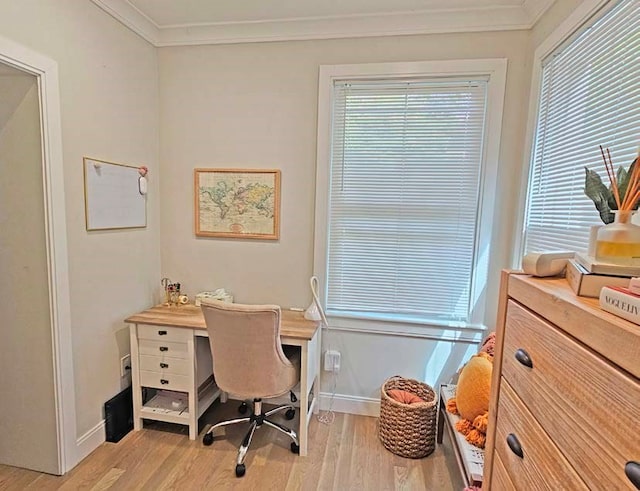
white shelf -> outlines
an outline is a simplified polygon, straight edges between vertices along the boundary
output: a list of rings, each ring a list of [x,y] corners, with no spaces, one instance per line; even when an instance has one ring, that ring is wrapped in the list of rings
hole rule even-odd
[[[159,390],[156,395],[144,404],[141,409],[140,414],[142,418],[174,423],[184,424],[188,424],[189,413],[188,410],[188,398],[187,393],[163,390]]]
[[[154,396],[142,406],[140,413],[141,418],[173,423],[184,424],[189,424],[189,417],[188,394],[185,392],[180,392],[164,390],[159,390]],[[219,397],[221,392],[213,381],[199,391],[198,398],[198,418],[202,415],[215,400]]]

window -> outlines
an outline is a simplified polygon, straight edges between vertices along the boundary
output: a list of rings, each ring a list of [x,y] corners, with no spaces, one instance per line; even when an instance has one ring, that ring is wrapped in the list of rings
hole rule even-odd
[[[349,73],[328,75],[333,67],[324,67],[327,97],[320,96],[320,105],[327,104],[327,135],[322,136],[323,124],[320,120],[319,139],[316,271],[324,273],[326,311],[334,318],[365,320],[369,329],[374,321],[395,324],[464,326],[482,324],[480,294],[486,281],[486,260],[490,234],[487,213],[493,202],[486,190],[494,185],[497,148],[495,141],[489,142],[489,119],[499,127],[500,117],[489,116],[490,100],[496,98],[496,85],[504,87],[504,63],[485,61],[491,66],[483,71],[472,70],[434,76],[416,73],[387,75],[374,73],[364,74]]]
[[[608,183],[598,145],[610,148],[615,166],[629,166],[637,154],[639,141],[640,102],[638,54],[640,50],[640,2],[626,0],[612,3],[613,7],[580,31],[543,60],[539,105],[531,165],[525,223],[524,251],[564,250],[583,251],[587,250],[590,225],[602,224],[591,200],[584,195],[585,166],[598,172],[604,181]]]

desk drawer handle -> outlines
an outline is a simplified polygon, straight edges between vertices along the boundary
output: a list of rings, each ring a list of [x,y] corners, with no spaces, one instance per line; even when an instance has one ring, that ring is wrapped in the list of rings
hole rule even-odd
[[[160,368],[168,368],[169,366],[168,364],[164,363],[160,363]]]
[[[640,462],[630,461],[625,464],[625,473],[630,481],[636,488],[640,490]]]
[[[163,335],[167,335],[167,331],[165,330],[160,330],[159,332],[158,330],[158,335],[163,336]]]
[[[508,435],[506,440],[509,447],[514,454],[523,459],[524,455],[524,454],[520,443],[518,439],[515,435],[511,433],[511,434]]]
[[[515,357],[517,361],[521,363],[523,365],[529,368],[533,368],[533,364],[531,358],[527,352],[524,349],[520,348],[515,352]]]
[[[169,381],[165,379],[160,379],[161,384],[164,385],[169,384]]]
[[[159,349],[161,352],[165,352],[169,350],[169,348],[165,346],[160,346]]]

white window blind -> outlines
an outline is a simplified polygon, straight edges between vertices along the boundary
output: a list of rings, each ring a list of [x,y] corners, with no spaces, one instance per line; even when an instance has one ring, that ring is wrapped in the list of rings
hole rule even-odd
[[[471,80],[395,81],[335,81],[333,91],[332,146],[329,207],[327,302],[327,311],[333,315],[421,321],[432,320],[466,322],[469,317],[473,271],[475,258],[486,101],[487,79]]]
[[[558,49],[543,64],[542,82],[529,188],[525,234],[525,252],[551,250],[585,251],[588,245],[589,227],[602,223],[592,201],[584,194],[585,166],[598,172],[606,185],[609,183],[599,150],[599,144],[610,149],[616,169],[622,164],[627,169],[637,154],[640,137],[640,3],[636,0],[621,1]]]

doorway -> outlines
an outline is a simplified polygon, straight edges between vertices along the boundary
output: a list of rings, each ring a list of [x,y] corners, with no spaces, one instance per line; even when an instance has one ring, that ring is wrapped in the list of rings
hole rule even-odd
[[[0,36],[0,273],[2,277],[0,284],[0,341],[2,348],[0,359],[0,392],[3,398],[0,413],[0,463],[55,474],[63,474],[77,463],[74,392],[69,302],[68,267],[57,66],[54,61]]]

